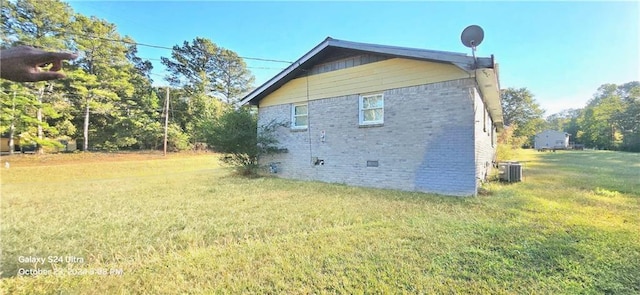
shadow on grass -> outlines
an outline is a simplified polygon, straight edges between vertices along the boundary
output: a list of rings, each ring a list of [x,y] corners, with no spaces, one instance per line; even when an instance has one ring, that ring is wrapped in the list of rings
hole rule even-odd
[[[591,190],[595,190],[599,188],[603,188],[607,190],[630,194],[639,197],[640,193],[640,154],[634,153],[603,151],[564,151],[566,152],[548,153],[544,153],[540,155],[541,162],[538,168],[544,169],[533,173],[553,175],[556,174],[563,178],[562,183],[568,186],[574,186],[582,189]]]
[[[474,198],[442,195],[430,193],[397,190],[391,189],[373,188],[349,185],[338,183],[330,183],[308,180],[285,179],[270,175],[253,178],[234,176],[229,176],[229,178],[234,178],[246,181],[248,185],[258,185],[266,189],[285,191],[289,191],[296,189],[317,193],[321,196],[362,197],[372,198],[381,200],[406,201],[417,203],[437,203],[462,204],[475,203]]]
[[[538,289],[555,290],[560,293],[571,293],[575,294],[594,292],[600,294],[638,294],[640,290],[640,266],[638,262],[640,245],[634,243],[633,238],[620,232],[604,232],[600,229],[587,226],[561,226],[516,221],[499,224],[480,224],[475,226],[475,243],[457,251],[437,258],[434,262],[441,265],[451,273],[446,275],[461,281],[481,279],[490,282],[498,280],[512,285],[508,290],[527,293]],[[522,286],[523,281],[533,282],[531,286]]]

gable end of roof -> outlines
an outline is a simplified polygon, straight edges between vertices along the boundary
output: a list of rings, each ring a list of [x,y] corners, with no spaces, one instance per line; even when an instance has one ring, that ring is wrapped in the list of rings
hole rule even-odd
[[[256,106],[260,100],[286,83],[311,68],[312,65],[318,61],[322,54],[328,48],[339,48],[379,54],[396,57],[414,59],[435,62],[452,64],[466,71],[472,72],[476,68],[493,68],[494,64],[492,57],[488,58],[484,58],[480,57],[475,59],[471,56],[461,53],[392,46],[356,42],[340,40],[328,37],[275,76],[260,86],[255,89],[243,98],[239,105],[251,104]]]

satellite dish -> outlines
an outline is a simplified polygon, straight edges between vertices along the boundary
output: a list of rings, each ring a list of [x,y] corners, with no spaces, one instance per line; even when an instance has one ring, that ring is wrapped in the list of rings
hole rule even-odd
[[[480,26],[476,25],[470,25],[464,29],[461,35],[461,40],[463,44],[467,47],[474,48],[478,46],[483,40],[484,36],[484,32],[482,28]]]

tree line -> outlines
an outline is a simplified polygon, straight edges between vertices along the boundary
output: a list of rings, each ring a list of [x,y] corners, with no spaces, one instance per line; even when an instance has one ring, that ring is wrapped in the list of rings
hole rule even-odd
[[[534,98],[533,94],[526,88],[510,88],[502,90],[501,94],[505,125],[509,130],[510,137],[504,139],[516,146],[531,147],[536,133],[548,129],[563,131],[570,134],[570,140],[576,144],[581,144],[590,148],[640,152],[640,82],[632,81],[621,85],[611,84],[605,84],[600,86],[584,108],[574,109],[568,109],[544,118],[544,112]]]
[[[255,113],[248,112],[224,116],[252,85],[254,79],[243,60],[235,52],[218,46],[209,39],[199,37],[174,46],[168,56],[160,58],[169,73],[165,79],[172,89],[153,87],[152,63],[139,56],[135,40],[119,34],[115,25],[105,20],[76,13],[69,5],[58,0],[18,0],[4,2],[0,9],[2,20],[0,46],[4,48],[21,44],[40,47],[49,50],[66,50],[79,53],[79,57],[64,67],[68,78],[48,82],[26,83],[0,81],[0,132],[3,138],[20,138],[22,142],[34,142],[40,147],[60,146],[59,140],[77,139],[82,150],[159,149],[163,143],[166,96],[168,91],[171,106],[169,113],[171,118],[167,130],[170,150],[185,150],[206,142],[227,151],[228,144],[218,142],[228,123],[219,120],[239,120],[241,124],[256,126]],[[501,96],[507,130],[501,138],[513,146],[532,147],[535,134],[548,128],[570,133],[572,142],[594,148],[640,152],[640,81],[619,84],[603,84],[584,108],[566,110],[544,118],[544,111],[527,88],[510,88],[502,90]],[[255,127],[251,127],[243,136],[255,137]]]
[[[61,146],[59,140],[78,139],[78,146],[84,150],[157,149],[163,145],[165,105],[168,92],[171,106],[169,112],[171,118],[167,130],[170,150],[184,150],[206,141],[209,127],[250,89],[254,79],[243,60],[235,52],[218,46],[209,39],[199,37],[174,46],[168,56],[160,58],[170,74],[164,79],[169,82],[170,89],[153,87],[152,63],[139,56],[135,39],[119,34],[115,25],[103,19],[77,13],[67,4],[60,1],[19,0],[4,2],[1,8],[2,30],[0,46],[4,48],[20,45],[27,45],[54,51],[70,51],[79,53],[79,57],[64,66],[66,78],[53,81],[30,83],[18,83],[2,80],[0,84],[0,132],[3,138],[20,138],[22,143],[33,142],[39,147]]]

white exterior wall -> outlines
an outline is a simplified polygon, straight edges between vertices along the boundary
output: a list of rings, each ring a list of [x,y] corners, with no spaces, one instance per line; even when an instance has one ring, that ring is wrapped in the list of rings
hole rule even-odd
[[[383,126],[367,127],[359,126],[359,93],[348,95],[308,101],[309,128],[301,131],[283,127],[277,133],[281,147],[288,148],[288,153],[266,156],[259,161],[264,165],[278,161],[279,176],[292,179],[315,180],[361,186],[417,191],[463,196],[476,195],[478,180],[485,176],[495,150],[491,145],[492,138],[476,122],[486,110],[475,88],[475,81],[470,78],[380,91],[384,94],[384,122]],[[291,122],[291,104],[281,104],[259,108],[259,124],[265,124],[272,121]],[[324,166],[312,165],[312,158],[324,160]],[[367,167],[367,161],[378,161],[379,167]],[[487,130],[491,129],[491,121],[487,114]],[[320,138],[323,130],[325,134],[324,141]]]
[[[542,149],[564,149],[568,148],[569,144],[569,137],[567,133],[559,131],[553,130],[546,130],[539,133],[535,136],[534,148],[539,150]]]
[[[480,95],[476,89],[472,89],[474,100],[475,128],[475,142],[476,164],[476,178],[478,186],[486,180],[494,164],[497,146],[497,131],[493,124],[492,120]]]

